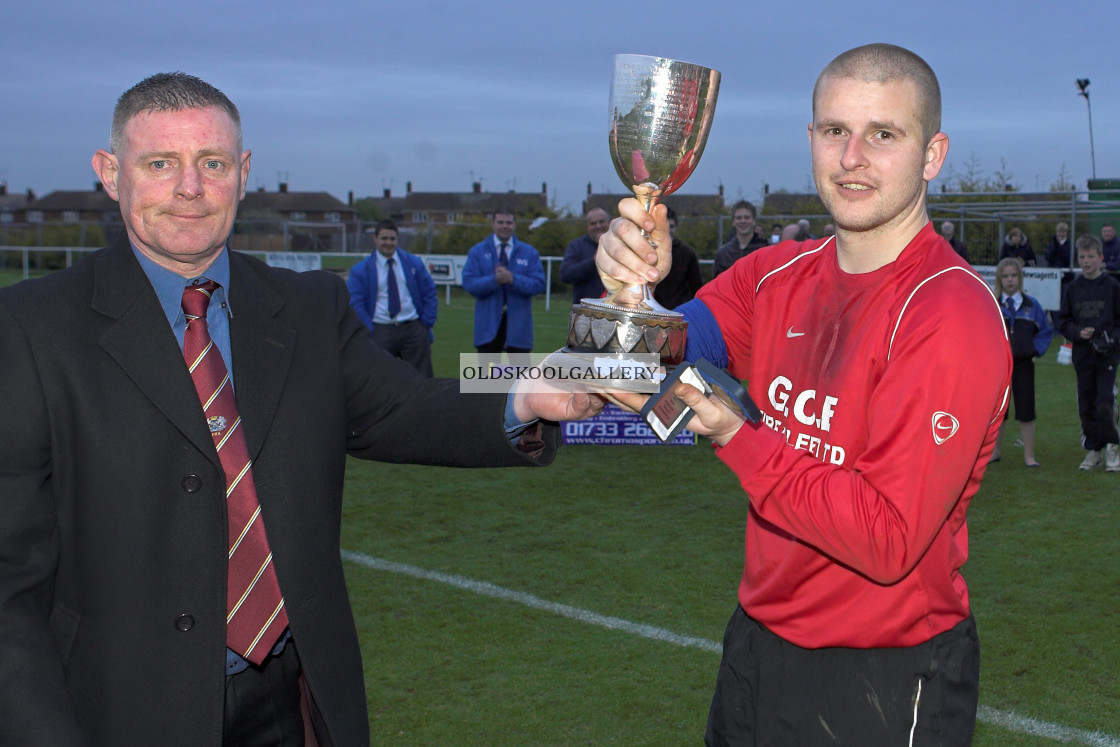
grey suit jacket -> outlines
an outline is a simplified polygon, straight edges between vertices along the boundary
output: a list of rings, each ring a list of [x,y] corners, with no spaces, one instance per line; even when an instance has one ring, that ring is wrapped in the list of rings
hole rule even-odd
[[[223,473],[179,348],[147,279],[124,238],[66,270],[0,290],[0,741],[44,745],[221,744],[224,699],[226,546]],[[527,465],[550,462],[556,443],[555,428],[537,429],[513,448],[503,429],[504,396],[459,395],[457,380],[428,380],[376,348],[348,303],[344,284],[329,273],[292,273],[233,252],[230,258],[231,339],[237,398],[266,527],[293,634],[327,744],[356,745],[369,742],[362,665],[338,550],[345,454],[386,461],[463,466]]]

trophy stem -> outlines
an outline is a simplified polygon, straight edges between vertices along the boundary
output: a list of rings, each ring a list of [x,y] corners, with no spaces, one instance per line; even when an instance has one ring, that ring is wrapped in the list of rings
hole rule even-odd
[[[667,309],[655,300],[651,286],[646,283],[624,285],[604,299],[601,303],[622,307],[628,310],[635,310],[671,316],[680,316],[675,312]],[[637,198],[641,201],[647,213],[656,205],[663,191],[656,183],[646,182],[632,186],[632,190]],[[653,249],[659,247],[646,230],[642,229],[641,233]]]
[[[648,214],[658,202],[664,191],[658,185],[650,182],[632,186],[632,190],[637,198],[642,202],[645,209]],[[658,245],[650,236],[650,234],[643,228],[640,233],[646,239],[650,246],[656,249]]]
[[[625,285],[603,299],[584,299],[584,303],[591,301],[594,305],[621,307],[626,310],[647,312],[672,317],[682,316],[677,312],[667,309],[655,300],[651,286],[643,283]]]

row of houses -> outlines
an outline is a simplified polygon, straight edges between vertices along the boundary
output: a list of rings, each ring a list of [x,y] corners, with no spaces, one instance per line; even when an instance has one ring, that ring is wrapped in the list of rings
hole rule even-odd
[[[324,191],[292,191],[287,183],[280,183],[274,192],[261,187],[246,194],[238,211],[239,230],[264,235],[279,230],[285,233],[281,248],[304,250],[339,250],[338,242],[363,231],[353,192],[344,201]],[[403,194],[395,195],[389,189],[360,201],[372,209],[362,211],[367,219],[372,215],[392,218],[405,232],[428,231],[445,226],[479,222],[500,208],[513,210],[517,215],[557,217],[549,205],[547,182],[536,192],[485,192],[477,181],[469,192],[418,192],[409,181]],[[959,220],[961,233],[967,222],[998,224],[1001,233],[1008,221],[1068,220],[1065,216],[1110,219],[1120,207],[1120,180],[1097,180],[1087,193],[1011,193],[977,198],[980,202],[961,201],[966,195],[930,193],[930,208],[935,220]],[[58,190],[38,198],[33,191],[10,193],[6,184],[0,182],[0,233],[7,227],[47,225],[95,224],[110,234],[122,224],[118,206],[98,182],[86,190]],[[828,220],[827,212],[817,195],[781,192],[767,193],[759,207],[761,225],[795,217],[810,217],[822,225]],[[721,186],[715,195],[673,194],[664,201],[683,219],[727,215],[732,201],[727,199]],[[589,182],[580,213],[600,207],[613,214],[622,194],[595,194]],[[291,241],[290,230],[302,224],[298,232],[303,241]]]
[[[551,215],[546,182],[539,192],[484,192],[477,181],[470,192],[414,192],[410,181],[403,195],[394,195],[386,188],[380,197],[366,197],[377,215],[390,217],[403,228],[416,228],[472,222],[489,215],[499,208],[512,209],[518,215]],[[21,193],[10,193],[6,184],[0,184],[0,222],[11,224],[72,223],[87,222],[110,224],[120,222],[119,206],[97,181],[90,190],[57,190],[38,198],[32,190]],[[299,223],[349,223],[359,218],[352,191],[345,202],[326,192],[292,191],[286,183],[280,183],[277,191],[268,191],[263,187],[246,193],[239,209],[240,221],[281,220]],[[681,215],[714,215],[726,209],[722,189],[715,195],[674,195],[668,201]],[[622,194],[593,194],[590,184],[581,212],[597,207],[613,211]]]
[[[7,185],[0,184],[0,222],[25,224],[90,222],[106,224],[120,223],[121,219],[118,203],[105,192],[101,182],[96,182],[90,190],[58,190],[38,198],[31,189],[25,193],[9,194]],[[267,192],[262,188],[246,194],[239,210],[240,217],[249,220],[267,217],[298,222],[344,223],[357,219],[357,209],[326,192],[291,192],[283,182],[275,192]]]

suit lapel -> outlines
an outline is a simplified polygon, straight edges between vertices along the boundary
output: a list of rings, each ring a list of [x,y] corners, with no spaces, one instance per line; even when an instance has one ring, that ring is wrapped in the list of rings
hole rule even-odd
[[[231,340],[236,398],[244,429],[250,457],[255,459],[259,453],[273,420],[290,367],[296,338],[296,331],[275,318],[284,303],[249,260],[235,252],[230,252],[230,303],[233,313],[231,321]]]
[[[212,437],[207,428],[199,400],[170,326],[147,277],[133,255],[125,236],[97,257],[94,269],[94,287],[91,305],[94,310],[115,320],[97,342],[111,356],[140,390],[179,431],[220,468]]]
[[[99,345],[118,363],[130,379],[184,436],[221,468],[194,386],[186,369],[181,353],[151,284],[133,255],[126,235],[96,258],[92,309],[117,321],[100,338]],[[236,397],[251,458],[257,457],[275,413],[291,363],[296,332],[275,318],[284,302],[242,255],[230,251],[231,276],[230,299],[233,315],[230,327]]]

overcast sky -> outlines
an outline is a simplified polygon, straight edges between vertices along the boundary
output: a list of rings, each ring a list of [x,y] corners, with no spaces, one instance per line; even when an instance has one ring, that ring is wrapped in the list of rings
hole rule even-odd
[[[0,176],[13,192],[88,188],[95,180],[89,157],[107,142],[112,108],[120,93],[151,73],[179,70],[200,76],[224,91],[241,109],[246,147],[253,151],[249,189],[288,181],[293,191],[328,191],[340,198],[403,192],[409,180],[415,191],[469,191],[474,180],[487,191],[538,191],[544,182],[557,207],[578,210],[590,182],[595,192],[621,192],[607,149],[607,106],[612,60],[616,53],[649,54],[694,62],[722,71],[721,90],[707,150],[682,193],[714,193],[722,183],[728,199],[760,197],[763,184],[796,192],[811,189],[807,138],[811,89],[817,73],[834,55],[859,44],[882,41],[906,46],[927,59],[941,80],[944,130],[950,135],[949,172],[962,173],[971,158],[989,175],[1004,163],[1022,190],[1047,190],[1062,172],[1081,189],[1091,174],[1089,116],[1074,79],[1089,78],[1098,178],[1120,177],[1120,2],[1012,3],[950,0],[918,4],[846,2],[759,3],[741,0],[613,2],[566,0],[363,2],[196,2],[188,4],[117,0],[5,2],[0,28],[5,71],[0,79]]]

